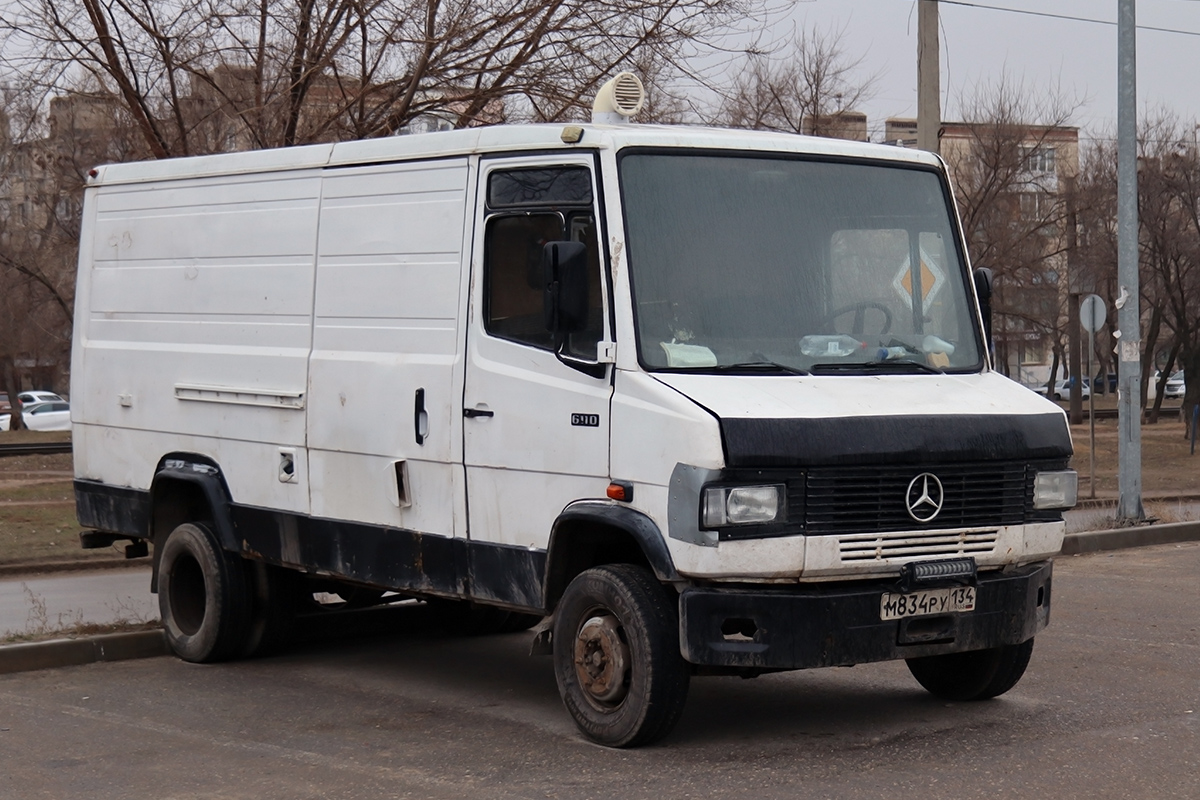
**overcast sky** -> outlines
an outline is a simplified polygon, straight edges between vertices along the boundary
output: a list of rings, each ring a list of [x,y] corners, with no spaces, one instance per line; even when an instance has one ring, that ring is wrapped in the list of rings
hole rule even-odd
[[[1113,134],[1116,116],[1116,26],[1035,16],[941,2],[940,6],[943,119],[958,119],[959,100],[981,82],[994,81],[1004,74],[1038,90],[1056,88],[1084,102],[1072,121],[1091,135]],[[882,129],[882,120],[889,116],[916,117],[916,0],[798,0],[791,17],[801,26],[843,30],[843,45],[849,57],[863,56],[863,74],[879,73],[875,97],[863,106],[873,132]],[[1168,107],[1187,120],[1200,119],[1200,0],[1137,0],[1137,25],[1194,31],[1196,36],[1139,29],[1137,37],[1137,97],[1140,116],[1148,108]],[[969,0],[972,4],[1116,22],[1118,0]]]

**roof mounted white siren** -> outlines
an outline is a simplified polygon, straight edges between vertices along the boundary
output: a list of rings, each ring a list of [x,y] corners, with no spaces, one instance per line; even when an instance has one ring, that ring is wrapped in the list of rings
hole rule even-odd
[[[600,88],[593,102],[592,122],[600,124],[621,124],[628,123],[631,117],[641,111],[645,103],[645,91],[639,77],[628,71],[619,73]]]

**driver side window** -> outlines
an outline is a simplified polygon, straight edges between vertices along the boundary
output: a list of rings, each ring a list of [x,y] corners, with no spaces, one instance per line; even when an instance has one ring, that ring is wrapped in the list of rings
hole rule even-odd
[[[586,329],[570,334],[563,348],[568,355],[592,362],[597,358],[597,344],[603,336],[603,296],[598,242],[592,206],[591,173],[584,166],[493,171],[488,177],[488,212],[484,248],[484,326],[489,335],[546,350],[554,350],[556,342],[545,326],[543,307],[545,291],[542,272],[542,253],[547,242],[567,240],[582,242],[588,250],[588,313]]]
[[[488,223],[485,251],[485,329],[494,336],[546,349],[552,348],[551,334],[545,328],[543,315],[542,252],[545,244],[562,238],[562,218],[556,214],[529,214],[492,218]]]

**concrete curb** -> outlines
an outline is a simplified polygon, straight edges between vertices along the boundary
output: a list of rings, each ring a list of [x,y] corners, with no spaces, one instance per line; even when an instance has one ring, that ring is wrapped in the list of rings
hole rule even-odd
[[[4,674],[109,661],[115,661],[160,656],[169,653],[163,630],[152,630],[98,635],[94,636],[7,645],[0,646],[0,674]]]
[[[18,576],[52,574],[67,572],[88,572],[141,569],[150,569],[150,559],[142,560],[116,559],[98,559],[96,560],[18,562],[0,564],[0,578]]]
[[[1098,531],[1084,532],[1065,535],[1062,551],[1062,556],[1192,541],[1200,541],[1200,521],[1144,526],[1135,526]]]

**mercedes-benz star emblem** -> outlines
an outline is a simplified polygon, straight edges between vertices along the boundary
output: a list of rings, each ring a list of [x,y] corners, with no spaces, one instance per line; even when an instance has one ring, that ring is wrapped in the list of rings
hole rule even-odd
[[[938,478],[931,473],[920,473],[909,483],[906,495],[906,504],[909,515],[918,522],[925,523],[932,521],[941,511],[944,500],[943,486]]]

